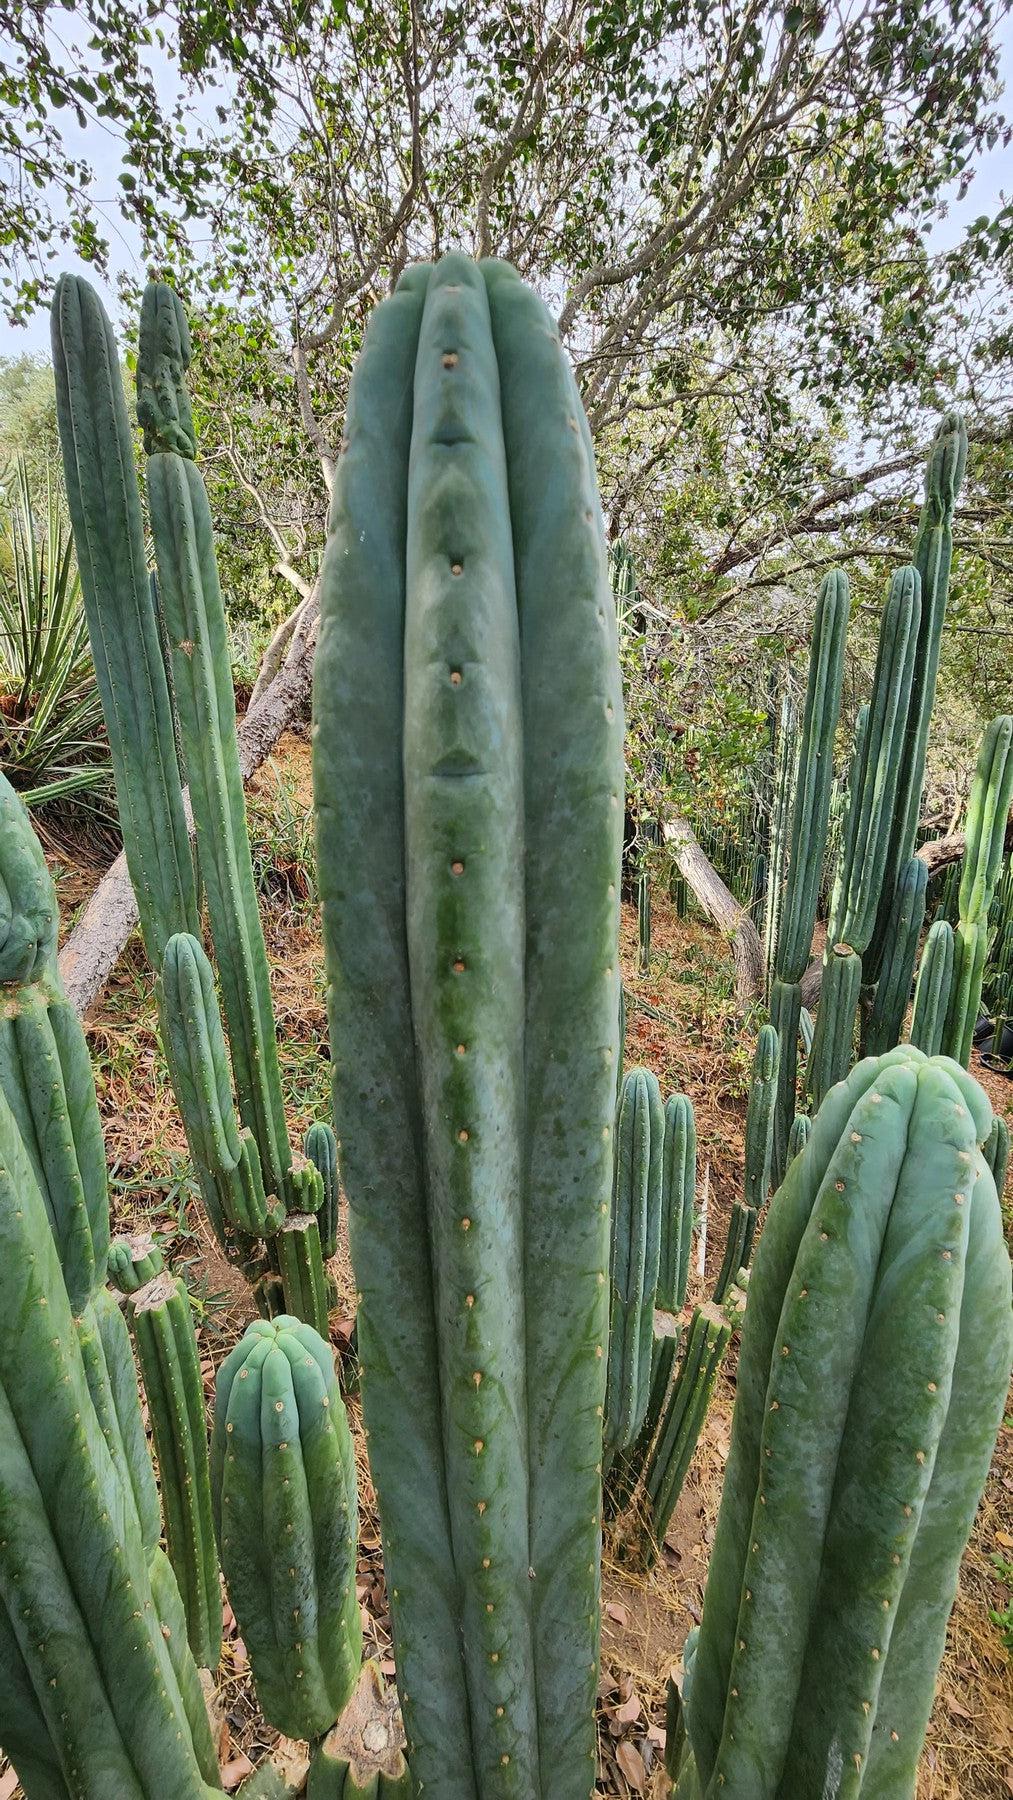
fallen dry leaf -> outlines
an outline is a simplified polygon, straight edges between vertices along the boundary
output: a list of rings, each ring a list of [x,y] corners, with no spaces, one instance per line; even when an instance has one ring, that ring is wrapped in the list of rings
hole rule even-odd
[[[642,1758],[636,1748],[627,1740],[618,1745],[616,1752],[616,1761],[630,1787],[639,1793],[644,1792],[646,1780],[646,1772]]]

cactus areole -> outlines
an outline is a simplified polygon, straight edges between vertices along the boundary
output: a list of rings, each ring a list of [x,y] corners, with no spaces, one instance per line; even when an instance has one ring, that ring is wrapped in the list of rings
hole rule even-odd
[[[410,1764],[418,1791],[448,1800],[586,1800],[594,1787],[601,1501],[600,1464],[606,1361],[610,1199],[619,1018],[618,889],[623,812],[622,709],[615,620],[589,430],[553,318],[509,266],[454,256],[409,270],[371,319],[351,388],[325,561],[315,687],[314,771],[335,1101],[356,1279],[364,1409],[381,1517]]]

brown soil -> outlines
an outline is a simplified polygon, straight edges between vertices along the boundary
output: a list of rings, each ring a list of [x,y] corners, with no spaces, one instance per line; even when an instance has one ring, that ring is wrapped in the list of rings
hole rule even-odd
[[[155,1229],[194,1294],[210,1404],[214,1369],[252,1312],[246,1285],[222,1257],[188,1188],[182,1135],[158,1046],[148,971],[134,942],[87,1023],[111,1165],[116,1229]],[[742,1179],[742,1137],[749,1066],[759,1018],[743,1022],[735,1016],[729,951],[713,930],[659,902],[654,906],[651,971],[637,974],[635,909],[623,909],[623,971],[629,997],[626,1060],[654,1068],[666,1093],[679,1088],[691,1095],[697,1118],[701,1181],[708,1180],[707,1278],[695,1291],[708,1293],[722,1252],[728,1210]],[[606,1541],[599,1727],[603,1796],[663,1795],[664,1687],[692,1624],[698,1620],[729,1434],[734,1388],[734,1355],[729,1356],[659,1562],[648,1579],[623,1566],[620,1544]],[[1011,1601],[990,1559],[996,1551],[1013,1561],[1013,1429],[1005,1428],[962,1572],[918,1787],[918,1800],[1008,1800],[1013,1791],[1013,1664],[988,1613]],[[271,843],[267,854],[265,919],[290,1117],[298,1133],[326,1108],[327,1054],[319,928],[288,845]],[[298,1764],[298,1747],[280,1745],[259,1720],[243,1647],[229,1612],[217,1689],[221,1756],[230,1789],[270,1750]],[[367,1650],[393,1675],[389,1619],[374,1507],[357,1402],[349,1404],[363,1497],[359,1581]],[[291,738],[258,778],[264,808],[269,808],[278,773],[300,809],[310,805],[306,744]],[[335,1263],[341,1299],[335,1337],[347,1338],[355,1300],[344,1244]],[[85,897],[95,877],[60,871],[60,900],[68,917]],[[976,1068],[998,1110],[1013,1113],[1013,1082]],[[0,1758],[0,1796],[20,1794],[6,1786]],[[254,797],[254,829],[262,817]]]

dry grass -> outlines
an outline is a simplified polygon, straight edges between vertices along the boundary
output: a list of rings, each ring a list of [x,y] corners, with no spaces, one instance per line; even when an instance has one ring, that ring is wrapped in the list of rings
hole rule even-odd
[[[88,1024],[110,1157],[113,1162],[116,1227],[156,1226],[196,1295],[210,1399],[213,1370],[252,1312],[245,1284],[221,1257],[186,1184],[183,1138],[158,1047],[149,979],[138,950],[131,947]],[[599,1794],[616,1797],[664,1791],[660,1770],[665,1680],[700,1609],[729,1434],[735,1380],[733,1355],[721,1375],[704,1434],[657,1566],[648,1580],[621,1564],[615,1544],[606,1543],[599,1736],[603,1756]],[[677,1087],[689,1093],[696,1111],[702,1170],[709,1163],[710,1224],[705,1292],[721,1257],[728,1206],[739,1190],[748,1071],[758,1021],[739,1022],[734,1011],[727,949],[708,927],[655,906],[651,970],[637,975],[635,909],[623,909],[623,969],[629,997],[626,1059],[653,1067],[667,1092]],[[1009,1600],[990,1558],[997,1549],[1013,1557],[1013,1429],[1003,1432],[963,1569],[918,1789],[918,1800],[1007,1800],[1013,1792],[1013,1682],[1011,1660],[988,1613]],[[270,903],[265,914],[289,1114],[300,1131],[325,1109],[328,1070],[319,931],[289,844],[261,844]],[[243,1649],[233,1626],[227,1634],[217,1693],[223,1759],[239,1767],[278,1746],[258,1718]],[[358,1582],[368,1649],[392,1675],[390,1624],[374,1504],[356,1400],[349,1402],[363,1498]],[[306,746],[292,740],[259,780],[264,802],[252,808],[255,826],[269,819],[279,779],[296,807],[309,807]],[[334,1264],[346,1323],[353,1309],[353,1286],[344,1243]],[[86,895],[88,881],[72,875],[61,881],[61,898],[68,911]],[[1013,1082],[982,1072],[997,1107],[1013,1104]],[[619,1765],[624,1743],[638,1755],[625,1761],[640,1789]]]

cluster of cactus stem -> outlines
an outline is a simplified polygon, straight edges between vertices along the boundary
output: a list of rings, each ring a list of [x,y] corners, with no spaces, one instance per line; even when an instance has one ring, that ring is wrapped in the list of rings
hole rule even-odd
[[[197,446],[185,380],[191,345],[183,307],[166,283],[151,283],[143,295],[137,362],[137,416],[144,435],[148,508],[158,579],[147,570],[140,495],[115,343],[102,303],[82,279],[64,275],[57,287],[51,314],[58,418],[68,499],[88,626],[112,758],[124,845],[146,952],[157,977],[161,1036],[205,1210],[222,1247],[254,1283],[261,1310],[294,1312],[325,1332],[329,1297],[317,1216],[326,1194],[315,1164],[291,1152],[285,1120],[268,966],[250,856],[227,634],[207,494],[195,461]],[[223,1032],[215,975],[200,943],[200,891],[206,904],[225,1021]],[[188,837],[184,783],[195,829],[196,865]]]
[[[753,1271],[740,1353],[731,1443],[700,1626],[687,1645],[681,1707],[670,1705],[669,1769],[678,1800],[755,1800],[820,1792],[911,1796],[962,1556],[1002,1418],[1012,1352],[1010,1270],[992,1167],[982,1146],[995,1150],[991,1109],[981,1089],[953,1062],[904,1046],[861,1062],[828,1094],[770,1209]]]
[[[0,1277],[5,1321],[0,1328],[0,1740],[16,1768],[27,1800],[201,1800],[222,1790],[200,1672],[219,1664],[223,1612],[215,1525],[223,1510],[236,1522],[221,1532],[222,1563],[266,1715],[283,1730],[317,1740],[330,1730],[359,1679],[362,1637],[356,1589],[356,1499],[351,1443],[328,1344],[295,1318],[254,1325],[219,1375],[220,1396],[240,1373],[245,1406],[224,1404],[213,1489],[201,1368],[189,1295],[149,1235],[110,1240],[105,1157],[90,1061],[80,1021],[64,997],[56,961],[57,901],[40,847],[14,790],[0,776],[0,890],[4,897],[0,974],[3,997],[0,1063]],[[134,1351],[140,1368],[158,1470],[157,1487],[141,1412]],[[365,1784],[333,1791],[379,1794]]]
[[[262,1313],[219,1369],[210,1457],[191,1302],[150,1238],[110,1239],[104,1152],[85,1037],[59,986],[53,885],[22,807],[0,777],[0,1737],[31,1800],[208,1800],[221,1789],[198,1667],[216,1663],[222,1631],[219,1559],[266,1720],[311,1745],[306,1800],[584,1800],[594,1787],[603,1466],[613,1508],[642,1496],[648,1564],[665,1536],[728,1341],[745,1308],[731,1449],[702,1620],[669,1705],[666,1765],[679,1800],[751,1800],[836,1791],[911,1794],[959,1562],[1002,1415],[1011,1356],[1010,1270],[997,1202],[1010,1135],[958,1064],[908,1045],[848,1069],[862,989],[865,1040],[880,1044],[901,1027],[926,899],[912,856],[963,439],[951,420],[936,444],[914,567],[894,580],[870,710],[859,735],[809,1092],[814,1116],[795,1112],[801,992],[822,872],[848,595],[836,574],[821,589],[790,829],[784,751],[770,1024],[760,1032],[748,1104],[744,1196],[734,1206],[715,1296],[686,1314],[697,1173],[693,1108],[638,1069],[622,1081],[617,919],[622,830],[622,719],[615,623],[589,430],[551,317],[509,267],[453,255],[410,271],[372,317],[352,385],[324,571],[315,703],[314,769],[334,1080],[355,1275],[365,1423],[381,1522],[404,1733],[361,1649],[354,1455],[325,1330],[339,1198],[336,1137],[316,1124],[294,1158],[285,1131],[266,963],[249,863],[220,592],[183,374],[190,352],[179,302],[160,284],[145,295],[137,386],[159,583],[148,582],[129,434],[109,325],[89,288],[65,277],[54,306],[59,406],[70,501],[134,884],[170,1068],[209,1220],[251,1280]],[[975,1011],[1013,771],[1008,720],[987,736],[972,797],[957,927],[932,927],[919,971],[912,1035],[963,1051]],[[188,780],[226,1025],[203,947],[182,780]],[[270,1765],[246,1784],[248,1800],[293,1793]],[[142,1372],[162,1495],[147,1450],[130,1339]]]
[[[952,518],[966,463],[966,431],[958,415],[947,415],[939,426],[929,459],[924,502],[911,563],[895,571],[882,617],[871,696],[856,722],[840,852],[833,885],[815,1028],[805,1065],[805,1105],[814,1112],[859,1055],[880,1055],[901,1041],[921,948],[910,1041],[931,1054],[944,1051],[966,1066],[977,1016],[989,933],[988,914],[999,873],[1013,781],[1012,720],[999,718],[986,731],[972,788],[956,930],[939,919],[922,945],[928,882],[927,865],[915,854],[928,732],[934,696],[952,553]],[[796,1110],[803,978],[810,955],[830,818],[834,745],[840,709],[849,600],[846,576],[835,570],[824,579],[817,603],[791,813],[790,845],[783,879],[774,878],[768,895],[766,932],[773,966],[769,1011],[780,1040],[780,1077],[774,1124],[773,1177],[779,1183],[787,1169],[789,1133]]]
[[[604,1428],[606,1499],[610,1512],[623,1520],[622,1547],[649,1568],[659,1553],[699,1439],[720,1367],[741,1313],[757,1220],[768,1194],[778,1051],[776,1032],[768,1024],[760,1032],[747,1109],[744,1197],[732,1205],[725,1251],[713,1298],[685,1316],[696,1191],[696,1134],[691,1103],[679,1093],[663,1104],[657,1079],[645,1069],[631,1069],[622,1083],[617,1112],[610,1267],[610,1326]]]

